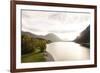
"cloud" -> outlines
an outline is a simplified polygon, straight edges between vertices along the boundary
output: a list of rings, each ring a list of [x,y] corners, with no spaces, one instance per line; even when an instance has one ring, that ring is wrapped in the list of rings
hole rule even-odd
[[[80,31],[81,31],[87,27],[90,23],[90,14],[88,13],[89,14],[83,13],[74,13],[73,11],[73,13],[57,12],[37,11],[31,11],[26,10],[22,11],[22,29],[27,30],[33,32],[50,32],[61,33],[72,32],[77,31],[75,32]]]

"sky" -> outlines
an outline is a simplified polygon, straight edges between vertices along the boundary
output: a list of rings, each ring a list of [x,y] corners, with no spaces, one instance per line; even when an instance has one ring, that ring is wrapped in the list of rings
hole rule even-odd
[[[68,41],[74,40],[77,36],[80,36],[80,34],[90,23],[90,13],[75,12],[71,12],[69,11],[65,12],[49,11],[43,11],[39,10],[41,11],[29,10],[22,10],[22,31],[29,32],[30,32],[37,35],[44,35],[44,36],[48,34],[49,33],[53,33],[59,37],[59,38],[63,40]]]

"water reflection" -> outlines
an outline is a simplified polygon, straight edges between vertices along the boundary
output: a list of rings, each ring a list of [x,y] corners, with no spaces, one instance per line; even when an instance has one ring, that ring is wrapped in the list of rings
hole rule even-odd
[[[53,42],[55,43],[48,44],[47,47],[46,51],[50,53],[53,57],[55,61],[60,61],[73,60],[85,60],[89,59],[89,48],[84,47],[79,44],[72,42]]]

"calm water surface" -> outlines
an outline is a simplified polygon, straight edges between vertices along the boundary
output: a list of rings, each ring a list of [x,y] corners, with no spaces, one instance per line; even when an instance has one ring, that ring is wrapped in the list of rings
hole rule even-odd
[[[51,43],[47,45],[47,47],[46,51],[50,53],[53,57],[55,61],[60,61],[73,60],[85,60],[89,59],[89,48],[84,47],[79,44],[72,42],[53,42],[55,43]]]

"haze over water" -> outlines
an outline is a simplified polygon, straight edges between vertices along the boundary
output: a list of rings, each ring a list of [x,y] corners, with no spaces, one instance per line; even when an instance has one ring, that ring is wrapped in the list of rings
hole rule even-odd
[[[72,42],[53,42],[55,43],[48,44],[46,50],[48,52],[52,55],[55,61],[61,61],[74,60],[85,60],[89,59],[90,55],[89,57],[89,48],[84,47],[79,44]]]

